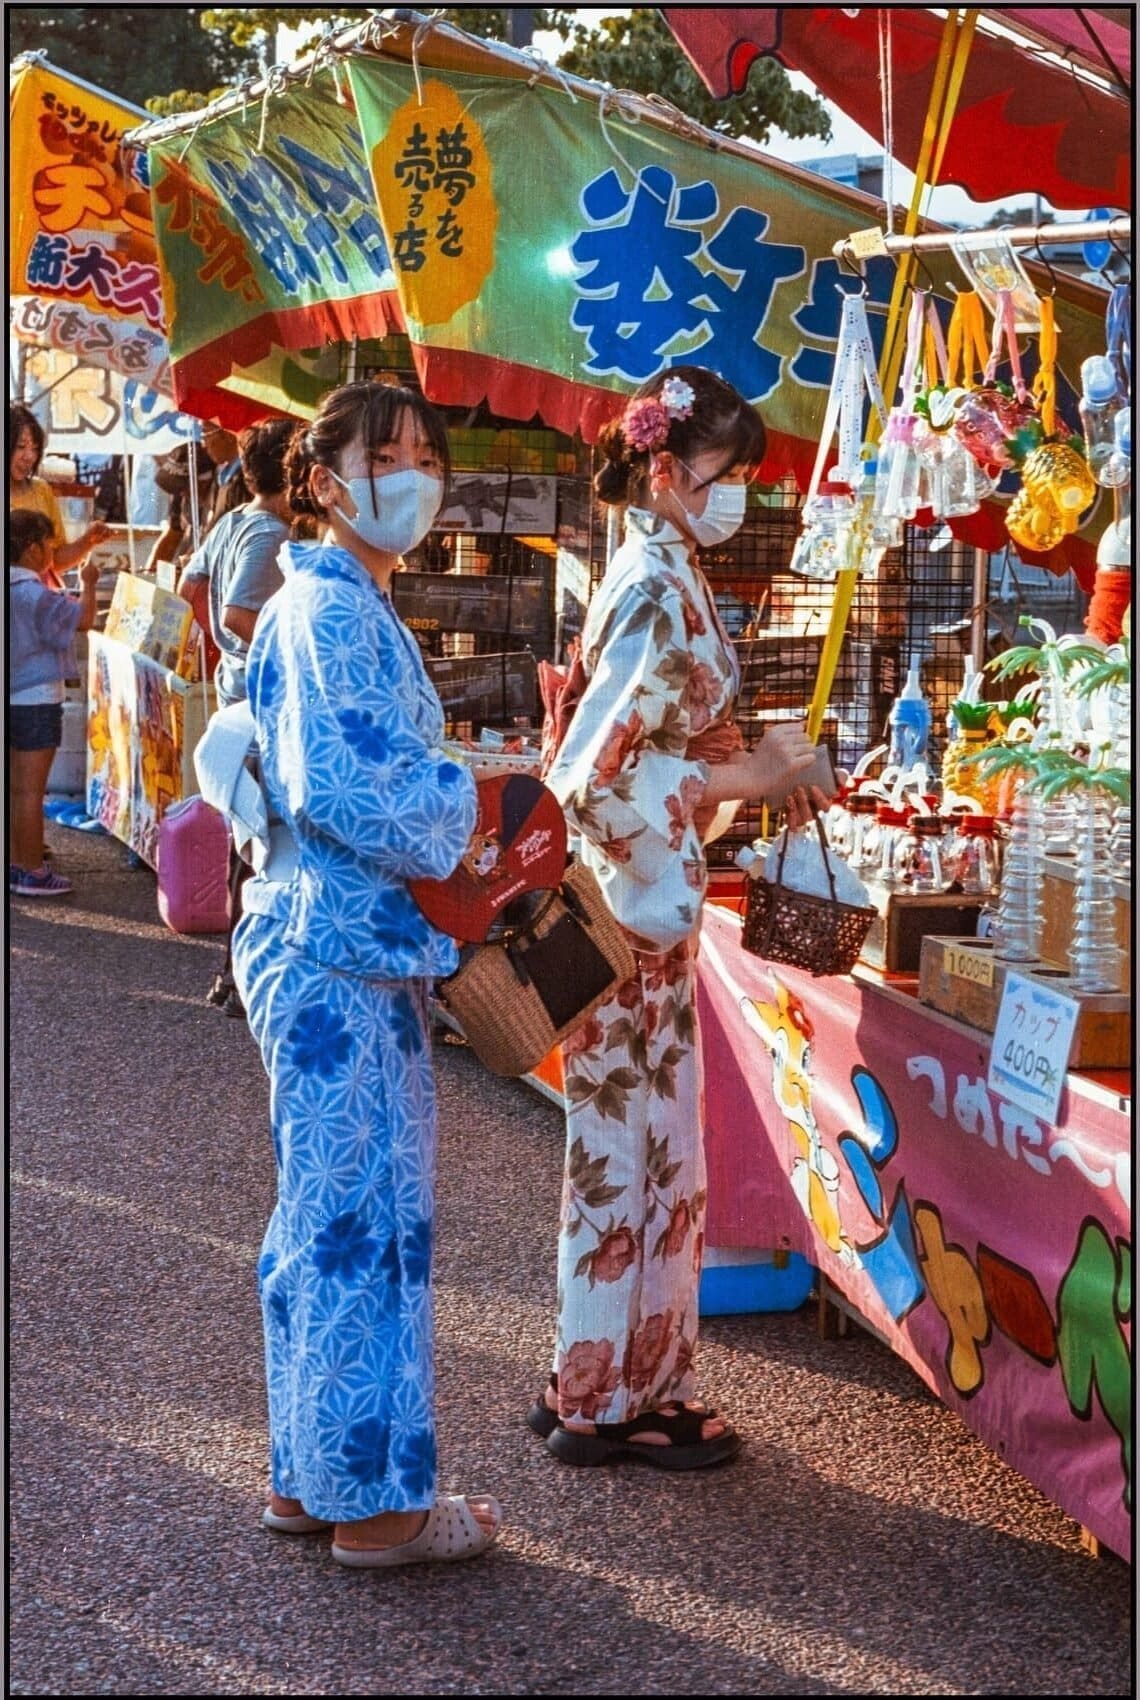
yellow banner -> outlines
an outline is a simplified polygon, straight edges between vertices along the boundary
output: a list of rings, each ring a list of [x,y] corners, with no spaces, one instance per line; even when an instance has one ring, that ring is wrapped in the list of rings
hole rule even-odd
[[[163,329],[164,317],[144,157],[122,149],[122,135],[147,115],[37,60],[26,60],[13,66],[10,81],[9,286],[11,295],[46,298],[153,329]]]

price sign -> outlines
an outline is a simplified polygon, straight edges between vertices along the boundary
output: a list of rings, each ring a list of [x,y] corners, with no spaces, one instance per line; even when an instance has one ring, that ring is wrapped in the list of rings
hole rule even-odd
[[[978,950],[976,941],[971,940],[961,944],[956,943],[944,945],[943,970],[947,976],[967,980],[982,987],[991,988],[994,983],[994,960],[991,952]]]
[[[863,260],[888,254],[882,229],[876,226],[850,234],[847,245],[856,259]]]
[[[1055,1122],[1080,1004],[1044,984],[1007,972],[992,1045],[987,1083],[993,1092],[1047,1122]]]

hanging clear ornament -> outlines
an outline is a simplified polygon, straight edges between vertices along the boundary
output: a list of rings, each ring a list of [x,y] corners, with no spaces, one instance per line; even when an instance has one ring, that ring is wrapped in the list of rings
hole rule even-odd
[[[820,483],[816,492],[806,500],[802,512],[803,527],[789,564],[789,570],[802,576],[822,580],[833,580],[848,563],[856,514],[855,497],[850,485],[834,477]]]
[[[952,432],[935,430],[928,421],[919,417],[913,432],[913,449],[925,469],[929,482],[930,505],[936,518],[943,519],[966,516],[977,512],[983,501],[993,494],[996,484],[979,465]]]

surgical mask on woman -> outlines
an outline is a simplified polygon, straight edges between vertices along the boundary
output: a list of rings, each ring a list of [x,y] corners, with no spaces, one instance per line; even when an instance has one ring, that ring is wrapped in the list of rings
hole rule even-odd
[[[686,527],[698,545],[707,548],[725,542],[737,532],[744,520],[747,500],[745,486],[741,483],[718,481],[708,486],[708,499],[704,513],[698,516],[689,513],[674,491],[674,498],[685,517]],[[692,476],[692,469],[679,462]]]
[[[400,555],[415,547],[428,532],[441,506],[443,492],[441,480],[415,469],[402,470],[384,475],[376,480],[366,477],[345,481],[329,467],[331,474],[348,492],[359,512],[350,518],[340,506],[334,509],[368,547],[384,553]],[[374,490],[378,512],[374,512]]]

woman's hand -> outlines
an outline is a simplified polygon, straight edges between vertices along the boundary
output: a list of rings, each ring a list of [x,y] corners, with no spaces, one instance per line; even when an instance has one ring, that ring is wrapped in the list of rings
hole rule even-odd
[[[789,794],[785,802],[786,822],[790,832],[794,832],[811,823],[813,816],[813,804],[815,812],[824,813],[829,807],[831,801],[818,786],[798,787]]]
[[[99,563],[87,557],[82,563],[79,570],[79,575],[81,582],[84,586],[96,586],[102,573],[102,569]]]
[[[771,794],[781,803],[796,774],[813,765],[816,752],[801,723],[788,722],[774,725],[754,748],[739,753],[726,762],[711,767],[704,802],[715,805],[730,800],[764,802]]]

